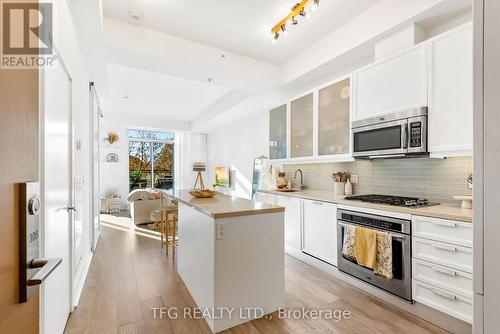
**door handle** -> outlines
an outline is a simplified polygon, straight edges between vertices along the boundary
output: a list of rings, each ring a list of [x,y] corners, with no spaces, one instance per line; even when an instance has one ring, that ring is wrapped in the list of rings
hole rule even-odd
[[[77,211],[76,207],[69,205],[66,207],[66,209],[68,212],[73,211],[73,212]]]
[[[39,268],[41,269],[28,279],[27,280],[27,286],[34,286],[42,284],[51,273],[61,264],[63,258],[53,258],[49,259],[35,259],[31,261],[28,267],[30,269],[35,269]]]
[[[404,124],[403,126],[404,128],[403,147],[405,149],[409,148],[408,147],[408,124]]]

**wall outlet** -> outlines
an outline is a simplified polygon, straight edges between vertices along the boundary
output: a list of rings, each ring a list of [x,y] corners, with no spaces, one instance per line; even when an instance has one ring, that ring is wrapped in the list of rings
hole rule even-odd
[[[353,184],[357,184],[359,182],[359,178],[358,175],[351,175],[350,180],[351,183]]]
[[[221,240],[226,238],[224,226],[224,224],[220,223],[218,224],[216,224],[216,238],[217,240]]]

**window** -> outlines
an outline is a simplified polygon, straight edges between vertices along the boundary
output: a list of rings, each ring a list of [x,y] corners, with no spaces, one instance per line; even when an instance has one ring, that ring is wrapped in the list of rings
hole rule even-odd
[[[130,129],[126,131],[129,138],[129,187],[130,191],[141,188],[173,189],[174,183],[174,145],[175,133],[143,130]]]

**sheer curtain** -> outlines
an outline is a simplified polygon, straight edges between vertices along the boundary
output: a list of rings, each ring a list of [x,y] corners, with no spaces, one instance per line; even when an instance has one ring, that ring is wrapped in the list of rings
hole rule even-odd
[[[188,132],[176,132],[175,147],[176,148],[175,155],[175,189],[192,189],[196,175],[192,170],[193,163],[198,161],[206,163],[207,156],[206,139],[206,135],[204,134]],[[206,184],[207,188],[210,185]]]

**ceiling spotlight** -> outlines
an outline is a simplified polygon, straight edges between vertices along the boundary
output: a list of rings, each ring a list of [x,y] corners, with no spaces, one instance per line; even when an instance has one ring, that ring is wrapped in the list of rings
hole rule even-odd
[[[293,15],[290,19],[290,23],[293,25],[297,25],[298,23],[298,22]]]
[[[313,12],[316,11],[319,5],[320,0],[315,0],[313,1],[312,10]]]
[[[281,31],[283,32],[285,38],[289,37],[288,36],[288,32],[286,28],[286,25],[282,25],[281,27]]]
[[[307,13],[303,10],[302,9],[299,13],[299,15],[303,16],[301,17],[306,17],[307,15]]]

